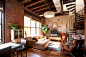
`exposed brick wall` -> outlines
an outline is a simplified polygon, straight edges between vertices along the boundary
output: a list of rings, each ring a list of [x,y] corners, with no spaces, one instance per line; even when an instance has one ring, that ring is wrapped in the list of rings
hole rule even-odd
[[[43,17],[41,20],[41,25],[42,27],[44,23],[45,25],[45,19]],[[41,28],[41,35],[44,35],[44,33]]]
[[[85,42],[84,40],[85,46],[85,53],[84,53],[86,57],[86,2],[85,4]]]
[[[16,1],[18,0],[4,0],[6,1],[5,8],[5,42],[10,42],[11,40],[11,30],[6,28],[8,27],[8,22],[14,23],[19,25],[20,26],[24,26],[24,9],[23,5],[20,4]]]

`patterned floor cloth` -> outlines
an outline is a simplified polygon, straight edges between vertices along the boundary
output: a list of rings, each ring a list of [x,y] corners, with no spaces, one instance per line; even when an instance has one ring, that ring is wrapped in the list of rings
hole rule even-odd
[[[53,51],[59,53],[61,53],[61,47],[62,47],[60,42],[51,42],[53,43],[49,43],[48,49],[49,51]]]

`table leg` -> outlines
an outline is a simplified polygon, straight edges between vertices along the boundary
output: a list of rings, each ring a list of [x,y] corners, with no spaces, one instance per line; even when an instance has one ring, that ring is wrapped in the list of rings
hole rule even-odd
[[[26,51],[26,57],[27,57],[27,49]]]
[[[22,50],[21,52],[21,57],[22,57]]]
[[[17,57],[18,57],[18,50],[17,52]]]

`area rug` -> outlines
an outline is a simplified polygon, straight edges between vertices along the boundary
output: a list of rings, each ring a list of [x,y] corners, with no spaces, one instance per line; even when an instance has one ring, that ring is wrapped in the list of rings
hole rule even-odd
[[[49,45],[47,49],[49,50],[47,51],[53,51],[59,53],[61,53],[61,43],[57,42],[51,42],[53,43],[49,43]]]

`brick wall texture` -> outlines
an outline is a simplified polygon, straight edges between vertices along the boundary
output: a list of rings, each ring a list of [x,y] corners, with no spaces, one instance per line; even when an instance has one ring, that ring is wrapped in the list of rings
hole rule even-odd
[[[24,26],[24,6],[18,3],[17,0],[4,0],[6,1],[5,8],[5,42],[10,42],[11,40],[11,30],[6,28],[8,27],[8,22],[14,23],[19,25],[20,26]],[[24,30],[24,29],[23,28],[23,30]]]
[[[86,6],[85,7],[85,42],[84,40],[85,47],[84,51],[85,49],[85,53],[84,53],[86,57]],[[85,4],[86,5],[86,1]]]
[[[44,23],[45,25],[45,19],[43,17],[41,20],[41,25],[42,27]],[[44,35],[44,33],[41,28],[41,35]]]

